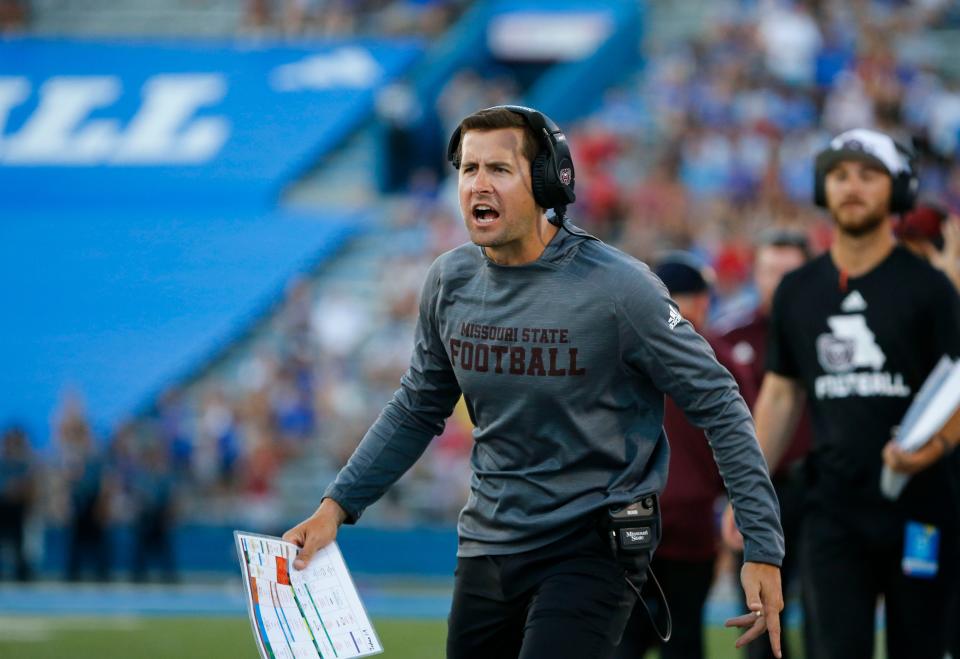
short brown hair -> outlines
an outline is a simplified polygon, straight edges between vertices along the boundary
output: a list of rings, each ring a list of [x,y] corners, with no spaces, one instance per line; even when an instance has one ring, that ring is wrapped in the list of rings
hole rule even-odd
[[[453,161],[458,168],[462,157],[462,142],[464,134],[470,130],[485,131],[508,128],[522,128],[524,137],[521,150],[524,157],[532,164],[540,152],[540,144],[538,139],[523,116],[505,108],[496,107],[478,111],[464,118],[459,124],[460,138]]]

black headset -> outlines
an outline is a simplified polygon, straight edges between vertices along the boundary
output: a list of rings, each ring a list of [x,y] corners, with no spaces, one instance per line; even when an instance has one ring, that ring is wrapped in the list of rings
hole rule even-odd
[[[916,201],[919,184],[916,163],[916,155],[912,150],[890,138],[906,166],[905,170],[896,173],[890,172],[892,183],[890,206],[890,213],[902,213],[912,209]],[[858,152],[870,155],[857,140],[849,140],[837,148],[829,146],[817,154],[814,166],[814,203],[820,207],[827,208],[825,185],[826,174],[835,163],[843,159],[843,155]]]
[[[531,164],[531,175],[534,200],[542,208],[554,210],[555,215],[548,219],[555,225],[562,226],[567,205],[576,201],[574,189],[575,181],[575,173],[572,158],[567,140],[560,128],[549,117],[538,111],[527,107],[515,105],[501,105],[492,107],[486,110],[504,109],[521,116],[540,141],[541,146],[538,154]],[[447,159],[458,170],[460,163],[457,157],[461,139],[461,129],[459,125],[450,138],[447,151]]]

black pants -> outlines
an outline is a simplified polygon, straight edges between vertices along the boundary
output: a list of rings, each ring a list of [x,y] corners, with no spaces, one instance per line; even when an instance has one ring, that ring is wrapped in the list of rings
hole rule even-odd
[[[942,533],[938,575],[931,580],[905,576],[902,571],[903,523],[868,521],[849,515],[840,516],[821,510],[810,511],[804,520],[801,565],[808,615],[814,635],[814,647],[807,648],[807,655],[819,659],[844,659],[873,656],[876,606],[879,594],[885,597],[887,655],[889,659],[943,659],[947,626],[957,624],[957,620],[949,621],[948,602],[956,564],[956,540],[951,533]]]
[[[92,564],[97,579],[101,581],[107,581],[109,577],[110,554],[106,529],[98,517],[92,504],[80,510],[72,521],[68,533],[68,549],[65,578],[69,581],[79,581],[84,563]]]
[[[703,561],[676,561],[655,557],[651,563],[652,571],[663,590],[669,605],[672,622],[672,636],[666,644],[662,644],[650,618],[650,613],[658,620],[661,631],[665,631],[665,614],[658,609],[662,606],[657,596],[655,583],[647,582],[643,595],[650,612],[640,605],[636,606],[616,655],[617,659],[640,659],[650,649],[660,646],[660,659],[700,659],[704,658],[703,610],[714,576],[714,559]]]
[[[14,577],[20,581],[28,581],[31,576],[31,571],[26,558],[26,552],[24,540],[24,528],[26,517],[26,506],[20,503],[10,503],[2,502],[0,506],[0,559],[5,545],[9,545],[12,550],[14,561]],[[0,568],[0,579],[4,571]]]
[[[132,561],[132,577],[134,581],[146,581],[151,560],[155,559],[165,581],[172,582],[176,580],[176,572],[169,518],[166,510],[153,510],[143,512],[137,520],[135,526],[135,543]]]
[[[617,563],[607,542],[595,529],[588,528],[545,547],[519,554],[458,558],[447,643],[447,659],[542,659],[603,659],[611,657],[638,598],[624,578],[624,568]],[[645,575],[646,559],[642,559],[642,571]]]

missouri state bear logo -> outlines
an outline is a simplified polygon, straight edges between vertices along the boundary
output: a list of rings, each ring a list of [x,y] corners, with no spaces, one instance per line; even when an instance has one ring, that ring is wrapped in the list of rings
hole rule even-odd
[[[829,373],[844,373],[859,368],[881,369],[886,361],[886,356],[876,341],[876,337],[867,325],[865,317],[861,314],[828,317],[827,323],[831,331],[820,335],[816,340],[818,359],[823,370]]]
[[[851,397],[885,397],[904,398],[911,395],[911,390],[902,373],[895,373],[881,370],[887,362],[887,358],[862,314],[849,314],[829,317],[827,321],[830,332],[821,334],[816,341],[818,360],[825,373],[814,379],[814,393],[817,399],[839,399]],[[845,305],[844,309],[866,306],[860,301],[854,300],[855,304]]]

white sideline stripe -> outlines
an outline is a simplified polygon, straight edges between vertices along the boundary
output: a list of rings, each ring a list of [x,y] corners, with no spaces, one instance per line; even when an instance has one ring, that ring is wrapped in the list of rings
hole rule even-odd
[[[132,616],[78,617],[64,617],[42,618],[13,616],[11,617],[0,617],[0,642],[41,642],[48,641],[57,633],[92,630],[127,631],[132,632],[142,630],[143,622],[141,618]]]

